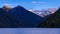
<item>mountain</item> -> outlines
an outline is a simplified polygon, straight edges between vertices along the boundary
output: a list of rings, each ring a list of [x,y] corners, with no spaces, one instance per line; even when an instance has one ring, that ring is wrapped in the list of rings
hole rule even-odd
[[[42,17],[36,14],[25,9],[24,7],[20,6],[14,7],[16,8],[9,9],[9,6],[7,9],[5,6],[2,8],[0,8],[0,19],[1,17],[0,22],[1,23],[0,27],[13,27],[11,28],[18,27],[37,27],[37,25],[47,19],[49,16]],[[7,10],[8,10],[8,11],[7,12]]]
[[[4,5],[6,6],[1,7],[6,11],[8,11],[12,9],[11,7]]]
[[[18,6],[14,8],[8,12],[10,14],[14,16],[19,20],[20,20],[20,23],[23,24],[22,27],[36,27],[38,23],[42,22],[44,19],[44,18],[37,15],[31,12],[20,6]]]
[[[55,13],[50,15],[47,19],[38,25],[38,27],[40,27],[47,28],[45,27],[49,28],[51,27],[52,28],[60,28],[60,7]]]
[[[49,11],[45,10],[41,11],[43,10],[34,10],[33,13],[34,13],[40,16],[40,17],[44,17],[50,15],[52,13]]]
[[[55,13],[55,11],[58,9],[54,8],[48,8],[50,9],[42,10],[37,10],[31,11],[34,13],[42,17],[48,16],[49,15]]]
[[[56,12],[57,8],[50,8],[46,10],[48,11],[52,12],[50,13],[52,14]]]
[[[11,14],[7,14],[5,11],[5,9],[4,11],[1,7],[0,10],[0,29],[1,27],[4,28],[8,27],[6,28],[11,27],[18,27],[20,25],[19,22],[20,24],[19,20],[18,20],[13,16]]]

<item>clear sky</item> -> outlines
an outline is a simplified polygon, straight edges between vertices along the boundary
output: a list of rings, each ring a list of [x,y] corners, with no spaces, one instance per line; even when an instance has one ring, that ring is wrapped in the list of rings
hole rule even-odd
[[[0,0],[0,7],[5,6],[3,5],[8,5],[12,7],[14,7],[18,5],[22,6],[27,9],[40,10],[41,9],[54,8],[58,8],[60,5],[60,0]]]

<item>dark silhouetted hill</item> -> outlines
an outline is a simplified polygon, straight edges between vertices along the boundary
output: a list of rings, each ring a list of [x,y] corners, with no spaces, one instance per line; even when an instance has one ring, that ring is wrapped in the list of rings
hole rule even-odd
[[[19,27],[17,26],[21,25],[19,21],[20,20],[18,20],[13,16],[9,14],[7,14],[1,7],[0,10],[0,28],[3,27],[1,28],[12,27]]]
[[[31,12],[20,6],[17,6],[17,7],[10,9],[7,13],[6,9],[0,8],[0,27],[13,27],[11,28],[18,27],[38,27],[36,26],[48,17],[41,17]],[[7,7],[7,9],[8,9],[8,8]]]
[[[37,26],[40,27],[47,28],[45,27],[49,28],[51,27],[52,28],[60,28],[60,7],[55,13],[51,15],[44,21]]]
[[[22,24],[23,24],[22,27],[36,27],[38,23],[42,22],[44,19],[44,18],[37,15],[31,12],[20,6],[18,6],[9,11],[9,15],[10,14],[14,16],[19,20],[21,21],[19,22],[23,21]]]

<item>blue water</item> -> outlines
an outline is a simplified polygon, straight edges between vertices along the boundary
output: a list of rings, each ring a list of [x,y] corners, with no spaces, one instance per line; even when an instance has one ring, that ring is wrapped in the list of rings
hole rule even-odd
[[[0,28],[0,34],[60,34],[60,28]]]

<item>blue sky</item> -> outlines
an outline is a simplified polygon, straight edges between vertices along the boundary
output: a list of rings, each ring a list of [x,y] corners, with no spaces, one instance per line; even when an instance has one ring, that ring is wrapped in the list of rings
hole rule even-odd
[[[14,7],[18,5],[22,6],[27,9],[40,10],[41,9],[54,8],[58,8],[60,5],[60,1],[59,3],[60,0],[0,0],[0,7],[5,6],[3,5],[8,5],[12,7]]]

